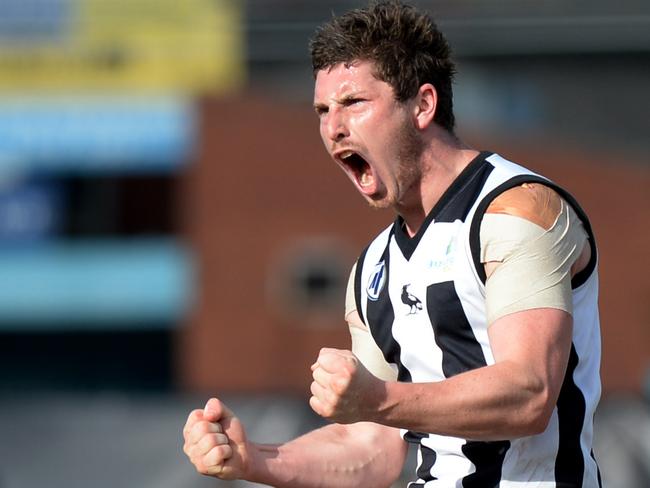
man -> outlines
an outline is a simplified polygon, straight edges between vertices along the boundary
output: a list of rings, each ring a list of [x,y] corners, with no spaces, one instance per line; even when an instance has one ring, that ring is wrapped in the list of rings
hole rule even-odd
[[[427,15],[395,2],[383,2],[337,17],[318,30],[311,44],[315,81],[314,106],[320,120],[320,134],[329,153],[372,207],[393,207],[398,218],[366,248],[351,271],[345,310],[352,338],[352,351],[323,348],[312,367],[311,408],[333,423],[282,445],[259,445],[248,440],[239,418],[217,399],[210,399],[204,409],[191,412],[184,431],[184,450],[199,472],[225,479],[242,478],[274,486],[389,487],[401,473],[408,442],[418,446],[418,467],[411,486],[448,487],[542,486],[547,487],[591,487],[600,485],[597,465],[591,451],[592,418],[600,392],[599,376],[600,345],[597,304],[596,246],[586,217],[570,194],[549,181],[494,154],[478,152],[462,144],[455,135],[451,84],[454,71],[447,43]]]

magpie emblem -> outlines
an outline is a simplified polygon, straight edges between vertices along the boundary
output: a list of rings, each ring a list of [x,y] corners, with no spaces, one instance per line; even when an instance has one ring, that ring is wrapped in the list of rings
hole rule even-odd
[[[422,303],[420,299],[419,299],[414,295],[409,292],[407,288],[411,285],[407,284],[402,287],[401,298],[402,302],[410,308],[410,309],[407,315],[412,315],[423,309]]]

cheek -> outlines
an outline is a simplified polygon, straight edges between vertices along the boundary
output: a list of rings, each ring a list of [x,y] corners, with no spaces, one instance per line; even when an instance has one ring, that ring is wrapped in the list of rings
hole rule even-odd
[[[327,141],[328,139],[326,135],[325,126],[323,122],[321,122],[323,121],[319,122],[319,134],[323,143],[327,148],[328,146]]]
[[[377,128],[380,124],[381,119],[375,116],[374,112],[370,111],[366,111],[359,113],[353,114],[349,119],[349,126],[354,127],[360,130],[372,130]]]

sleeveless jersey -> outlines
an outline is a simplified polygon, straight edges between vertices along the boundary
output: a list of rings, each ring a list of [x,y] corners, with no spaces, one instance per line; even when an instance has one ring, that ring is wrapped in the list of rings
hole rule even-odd
[[[600,487],[598,468],[591,449],[593,416],[600,394],[600,334],[597,301],[598,286],[596,269],[597,257],[594,238],[588,219],[573,197],[552,182],[493,153],[481,153],[457,177],[432,210],[416,235],[411,238],[405,233],[401,216],[368,246],[357,262],[354,287],[357,310],[387,362],[397,369],[399,382],[435,382],[472,369],[492,364],[494,360],[488,338],[485,307],[485,272],[481,263],[479,234],[481,219],[490,202],[503,191],[526,182],[540,182],[554,189],[574,208],[588,234],[592,252],[588,266],[572,278],[573,312],[573,338],[568,367],[557,403],[547,429],[539,435],[501,441],[485,442],[411,431],[401,431],[404,439],[418,446],[417,479],[408,486],[445,487],[512,487],[516,486],[563,487]]]

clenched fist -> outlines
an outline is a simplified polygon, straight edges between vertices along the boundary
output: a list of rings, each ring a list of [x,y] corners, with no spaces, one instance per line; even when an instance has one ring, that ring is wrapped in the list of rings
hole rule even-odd
[[[249,460],[249,453],[248,444],[243,426],[237,417],[219,400],[212,398],[207,403],[204,409],[198,409],[191,412],[183,429],[184,443],[183,450],[199,473],[217,477],[221,479],[236,479],[244,477],[248,468]]]
[[[322,348],[316,362],[311,366],[313,379],[311,386],[312,396],[309,401],[310,405],[315,412],[325,418],[340,423],[352,423],[360,421],[373,421],[385,392],[384,383],[369,372],[351,351],[328,348]]]

